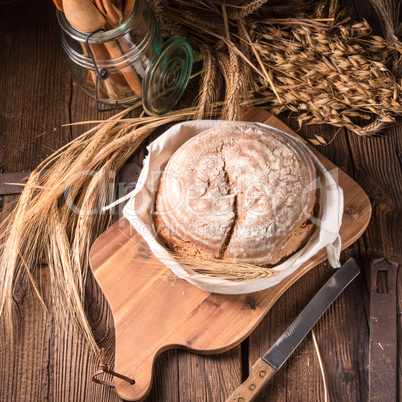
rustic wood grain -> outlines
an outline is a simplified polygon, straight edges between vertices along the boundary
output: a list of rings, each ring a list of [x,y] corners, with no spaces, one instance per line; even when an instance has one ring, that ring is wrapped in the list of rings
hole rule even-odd
[[[328,392],[330,400],[338,400],[341,396],[346,400],[354,401],[366,400],[368,396],[368,374],[365,368],[368,363],[368,325],[366,315],[368,315],[368,291],[363,274],[356,279],[351,287],[345,290],[341,297],[345,299],[346,310],[342,313],[332,308],[326,312],[315,328],[316,334],[322,357],[328,384]],[[271,401],[282,400],[286,394],[297,394],[300,382],[310,385],[305,390],[313,400],[323,400],[323,387],[319,372],[318,363],[311,337],[299,346],[300,354],[295,353],[297,360],[292,357],[286,367],[291,373],[286,373],[287,381],[281,384],[270,384],[264,394],[258,400]],[[345,130],[340,130],[331,145],[316,147],[320,152],[354,178],[353,158],[350,154],[347,135]],[[319,280],[322,285],[329,276],[332,269],[322,264],[294,285],[296,292],[306,292],[306,283]],[[314,138],[314,134],[322,136],[329,142],[334,138],[337,129],[329,127],[317,126],[306,126],[297,132],[305,139]],[[288,323],[292,321],[302,309],[308,300],[303,303],[297,303],[290,306],[286,303],[276,311],[274,307],[260,325],[259,330],[267,331],[265,321],[270,321],[270,314],[283,314],[290,313],[293,318],[289,319]],[[346,261],[350,257],[354,257],[362,268],[362,263],[358,246],[359,241],[342,253],[342,261]],[[281,117],[291,128],[298,130],[298,125],[294,118],[286,118],[283,113]],[[308,370],[315,371],[317,384],[308,383]],[[278,333],[274,334],[267,346],[271,345],[286,327],[286,324]],[[250,352],[250,365],[258,356],[259,351]],[[352,321],[358,327],[360,331],[353,331],[350,325]],[[252,345],[262,343],[261,339],[257,342],[250,341]],[[288,296],[289,290],[284,296],[285,300]],[[353,215],[355,211],[350,210],[349,214]],[[372,226],[372,217],[368,227]],[[292,360],[292,368],[288,366]],[[303,285],[302,280],[308,281]],[[355,311],[361,312],[356,316]],[[312,289],[311,297],[315,293]],[[317,391],[318,395],[313,396]],[[353,133],[351,137],[356,137]]]
[[[123,217],[95,241],[90,253],[91,267],[113,311],[117,337],[115,370],[137,380],[133,386],[122,380],[115,380],[117,390],[120,396],[129,400],[139,400],[148,392],[154,357],[162,350],[179,346],[203,353],[208,353],[227,350],[250,334],[279,297],[288,287],[326,257],[324,250],[312,258],[294,273],[286,278],[279,284],[262,292],[245,295],[216,295],[205,292],[179,279],[151,253],[146,243]],[[369,220],[371,208],[367,198],[356,183],[343,173],[339,171],[339,184],[344,189],[345,213],[340,234],[343,240],[343,248],[352,243],[362,234]],[[267,112],[259,109],[245,109],[242,118],[248,121],[260,121],[296,135],[292,132],[278,119]],[[334,170],[333,164],[317,153],[318,157],[328,170]]]
[[[0,0],[0,165],[8,172],[31,170],[51,152],[83,132],[87,127],[61,127],[66,123],[105,117],[111,115],[94,112],[93,104],[73,82],[63,59],[53,4],[50,0],[27,2],[20,0]],[[39,301],[28,284],[20,283],[15,292],[15,310],[18,315],[18,329],[13,348],[6,341],[4,327],[0,324],[0,400],[10,401],[73,400],[119,401],[115,390],[91,383],[90,375],[97,366],[97,358],[86,348],[83,340],[74,330],[70,321],[55,324],[53,314],[44,313]],[[322,263],[297,282],[280,298],[251,336],[235,349],[215,356],[200,356],[184,351],[168,351],[157,357],[151,394],[146,401],[221,401],[248,376],[249,368],[276,339],[330,275],[332,270]],[[317,148],[321,153],[355,179],[369,196],[374,206],[372,218],[366,234],[342,254],[343,261],[353,255],[366,273],[371,259],[389,255],[402,264],[401,217],[401,179],[402,165],[395,152],[401,152],[402,119],[398,119],[397,124],[376,140],[364,140],[342,130],[330,145]],[[341,303],[326,313],[315,329],[324,364],[330,396],[334,400],[357,401],[366,400],[368,395],[368,293],[367,283],[370,279],[367,273],[356,281],[342,295]],[[275,377],[259,401],[311,400],[323,401],[323,387],[312,342],[309,336]],[[108,361],[113,363],[115,343],[111,312],[96,282],[90,277],[86,291],[89,317],[99,345],[106,348]],[[367,0],[342,0],[352,11],[356,18],[363,16],[372,22],[374,14]],[[329,127],[304,126],[298,133],[304,138],[313,138],[313,132],[331,140],[337,131]],[[402,385],[402,315],[398,315],[399,391]],[[299,129],[296,120],[285,112],[280,118],[294,130]],[[402,310],[402,272],[398,272],[398,311]],[[48,291],[47,273],[44,269],[37,278],[43,289]],[[12,198],[3,197],[4,207],[0,219],[4,217]],[[191,96],[181,101],[181,107],[191,104]],[[142,149],[138,162],[146,152]],[[52,303],[47,306],[51,312]]]
[[[32,2],[15,1],[0,5],[1,54],[0,75],[1,108],[0,113],[0,166],[7,172],[29,171],[49,155],[82,132],[82,127],[62,127],[63,124],[88,119],[98,119],[106,117],[94,111],[93,105],[72,82],[71,76],[64,61],[59,40],[59,31],[52,2],[43,0]],[[38,273],[38,284],[48,296],[47,303],[49,313],[45,312],[31,285],[27,283],[20,283],[14,293],[16,324],[13,346],[7,339],[4,326],[0,326],[1,333],[0,364],[0,400],[32,401],[53,400],[120,400],[113,389],[100,387],[90,381],[90,375],[96,369],[98,361],[72,325],[71,318],[59,323],[54,322],[53,303],[50,299],[49,272],[45,268]],[[109,357],[113,355],[114,341],[114,331],[110,313],[99,288],[89,279],[86,291],[89,317],[100,345],[105,346],[109,352]],[[2,220],[10,211],[14,197],[6,196],[0,213]]]

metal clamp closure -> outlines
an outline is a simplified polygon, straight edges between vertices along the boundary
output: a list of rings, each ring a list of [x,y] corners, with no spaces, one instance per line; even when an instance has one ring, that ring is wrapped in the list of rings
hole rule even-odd
[[[89,42],[90,37],[99,32],[106,31],[102,28],[93,32],[88,35],[85,42],[88,53],[91,59],[95,69],[96,74],[95,75],[95,104],[97,111],[103,112],[107,111],[111,111],[116,109],[118,105],[118,101],[115,101],[114,107],[102,109],[99,108],[98,91],[98,83],[99,77],[102,81],[108,79],[111,73],[106,68],[102,68],[98,69],[95,58],[90,47]]]

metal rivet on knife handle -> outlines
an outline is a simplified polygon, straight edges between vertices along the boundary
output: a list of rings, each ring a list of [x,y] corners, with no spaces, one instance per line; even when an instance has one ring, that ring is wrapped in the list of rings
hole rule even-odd
[[[242,383],[240,387],[236,389],[234,393],[226,401],[239,402],[246,402],[254,400],[264,387],[264,386],[277,371],[266,363],[260,358],[256,362],[251,369],[251,372],[247,380]]]

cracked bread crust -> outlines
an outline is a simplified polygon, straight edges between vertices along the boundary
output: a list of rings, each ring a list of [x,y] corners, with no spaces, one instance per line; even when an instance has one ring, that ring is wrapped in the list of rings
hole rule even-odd
[[[277,131],[256,124],[239,122],[222,125],[206,131],[190,139],[173,154],[161,178],[155,204],[154,223],[158,236],[168,248],[185,257],[212,257],[258,265],[272,266],[298,250],[306,243],[315,227],[309,218],[313,214],[316,203],[316,170],[310,155],[299,143]]]

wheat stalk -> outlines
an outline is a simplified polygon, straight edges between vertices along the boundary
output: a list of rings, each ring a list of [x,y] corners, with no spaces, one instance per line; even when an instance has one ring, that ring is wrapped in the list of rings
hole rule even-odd
[[[367,47],[363,48],[362,41],[367,42],[374,49],[384,49],[385,41],[377,37],[362,39],[368,30],[367,23],[352,26],[353,31],[345,31],[341,29],[338,36],[324,31],[315,33],[308,27],[295,27],[285,30],[267,26],[255,37],[256,45],[264,55],[264,60],[268,68],[276,72],[275,84],[283,102],[282,106],[261,84],[260,89],[263,96],[269,97],[276,108],[273,112],[279,112],[288,109],[301,113],[298,118],[300,123],[317,124],[329,123],[337,127],[345,127],[359,135],[367,136],[378,132],[394,122],[394,115],[402,115],[402,109],[400,101],[401,86],[382,62],[367,57]],[[350,118],[359,117],[367,119],[376,115],[375,121],[363,127],[353,122]],[[348,36],[347,43],[340,38]],[[301,57],[304,63],[298,62]]]
[[[97,346],[87,319],[84,305],[86,276],[89,268],[88,254],[92,243],[106,228],[109,222],[109,216],[98,212],[101,206],[107,202],[109,197],[108,190],[115,180],[115,173],[153,130],[162,125],[189,118],[194,118],[198,108],[190,108],[186,111],[173,112],[164,117],[121,119],[134,108],[103,122],[96,127],[91,129],[45,160],[31,175],[15,209],[7,221],[2,224],[0,234],[0,315],[4,316],[8,328],[12,330],[12,297],[15,283],[25,277],[32,281],[38,269],[45,264],[49,267],[53,302],[60,307],[54,310],[59,314],[70,313],[78,327],[85,335],[94,351]],[[35,290],[43,303],[43,297],[32,282]],[[212,109],[219,110],[220,106],[216,103]]]
[[[239,104],[250,98],[257,98],[264,107],[276,114],[288,110],[298,114],[299,124],[327,124],[348,129],[361,136],[369,136],[385,130],[401,113],[400,65],[402,46],[394,33],[400,25],[394,16],[388,26],[385,38],[371,35],[371,28],[366,21],[353,23],[340,12],[337,0],[322,1],[314,7],[294,1],[287,3],[256,1],[250,2],[238,1],[227,4],[217,0],[193,3],[181,0],[179,5],[164,3],[161,11],[165,17],[179,25],[196,51],[206,45],[214,50],[209,54],[203,52],[204,64],[204,76],[199,98],[200,116],[204,115],[206,83],[215,88],[223,76],[226,90],[220,95],[225,103],[223,113],[226,119],[239,119]],[[387,21],[393,13],[393,0],[372,0],[377,6],[377,10]],[[215,74],[214,81],[206,79],[210,77],[211,55],[216,58],[219,74]],[[209,21],[205,24],[196,24],[197,19]],[[280,16],[281,6],[287,17]],[[365,126],[360,120],[370,120]],[[252,14],[255,6],[259,13]]]
[[[326,378],[322,360],[320,351],[314,330],[312,328],[311,333],[318,360],[320,368],[321,375],[323,383],[324,391],[324,402],[328,402],[328,390]]]
[[[212,117],[207,115],[208,106],[214,103],[216,95],[219,89],[219,86],[212,85],[210,83],[221,82],[217,80],[216,61],[212,54],[212,51],[210,47],[206,45],[201,45],[201,53],[203,58],[203,62],[202,81],[198,97],[198,110],[195,116],[196,119],[201,119],[205,117]]]
[[[77,213],[66,202],[66,195],[82,211],[99,209],[98,193],[102,186],[108,188],[114,185],[115,176],[107,173],[118,171],[145,138],[157,127],[190,118],[213,117],[223,114],[230,119],[238,119],[240,106],[251,104],[270,109],[274,114],[287,110],[297,113],[300,124],[328,124],[349,129],[361,136],[374,135],[394,123],[396,116],[402,115],[400,62],[402,46],[399,40],[401,26],[396,19],[387,25],[385,37],[371,36],[371,28],[366,21],[354,23],[336,18],[337,1],[319,2],[315,8],[301,2],[251,1],[235,0],[230,4],[217,0],[191,2],[184,0],[171,3],[151,0],[161,28],[171,36],[177,34],[185,37],[203,58],[204,64],[199,106],[168,113],[164,116],[126,117],[137,105],[126,110],[90,129],[43,161],[31,175],[13,212],[0,228],[0,314],[5,318],[8,328],[12,328],[12,297],[15,283],[24,278],[30,280],[42,303],[44,299],[34,281],[36,271],[45,264],[49,266],[53,300],[60,308],[58,314],[70,313],[93,347],[97,348],[84,308],[85,282],[88,269],[88,252],[93,241],[109,224],[109,215]],[[269,277],[278,273],[273,269],[216,261],[185,261],[180,262],[199,273],[232,280]],[[390,0],[371,0],[387,21],[394,3]],[[214,90],[222,76],[225,82],[224,94],[214,102]],[[110,196],[105,190],[101,204]],[[360,125],[359,120],[367,121],[367,125]]]
[[[273,277],[279,274],[282,271],[251,264],[236,262],[231,262],[226,260],[218,259],[195,258],[180,256],[171,252],[170,256],[181,265],[199,274],[234,282],[249,281],[265,279]]]

